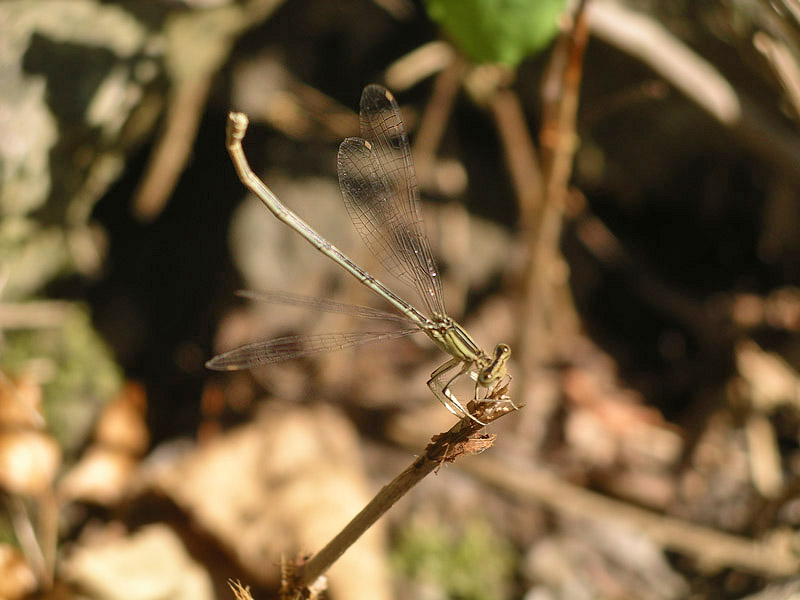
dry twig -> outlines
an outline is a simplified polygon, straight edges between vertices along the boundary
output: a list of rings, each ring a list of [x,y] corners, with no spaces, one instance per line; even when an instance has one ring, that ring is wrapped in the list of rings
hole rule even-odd
[[[521,363],[530,366],[545,356],[534,356],[535,352],[550,353],[552,340],[563,338],[564,329],[578,321],[562,266],[563,262],[559,248],[563,219],[574,155],[577,146],[576,121],[579,88],[582,75],[583,56],[588,38],[588,29],[583,1],[575,12],[574,25],[557,43],[543,84],[544,110],[541,134],[543,203],[536,217],[531,217],[531,244],[524,285],[522,313],[533,317],[519,320],[527,325],[517,345]],[[554,322],[556,315],[562,320],[558,323]],[[554,310],[558,305],[558,316]]]
[[[794,134],[790,133],[784,125],[763,112],[739,90],[735,89],[720,71],[668,31],[664,26],[645,14],[634,11],[616,2],[593,0],[587,9],[592,34],[636,58],[653,69],[700,107],[741,138],[750,151],[759,154],[765,163],[777,165],[790,181],[795,181],[800,170],[800,146]],[[769,60],[776,60],[777,56],[771,56]],[[766,39],[762,35],[761,44]]]
[[[705,569],[733,568],[764,576],[779,577],[798,573],[800,563],[789,545],[777,537],[772,539],[752,540],[697,525],[675,518],[658,514],[635,506],[614,500],[563,481],[551,473],[521,465],[511,465],[504,461],[489,457],[481,457],[467,463],[460,463],[460,467],[490,484],[528,501],[534,501],[561,515],[593,519],[614,523],[641,533],[667,549],[695,558]]]
[[[135,194],[134,205],[135,216],[142,221],[151,221],[160,214],[176,185],[190,156],[210,89],[211,76],[204,76],[179,82],[171,89],[166,116],[166,125],[162,129],[157,143],[150,157],[145,175]]]
[[[486,449],[488,440],[478,433],[484,428],[478,421],[464,417],[449,430],[434,437],[425,450],[414,462],[385,487],[329,543],[304,565],[295,572],[295,589],[308,588],[366,531],[390,508],[425,477],[438,468],[445,462],[452,462],[461,455],[479,453]],[[496,387],[485,402],[471,402],[467,409],[479,420],[489,424],[516,409],[506,395],[507,383]]]

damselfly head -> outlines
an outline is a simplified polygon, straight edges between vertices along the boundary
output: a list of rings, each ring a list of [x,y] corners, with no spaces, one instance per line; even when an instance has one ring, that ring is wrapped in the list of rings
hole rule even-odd
[[[507,369],[506,364],[511,354],[510,346],[501,342],[495,347],[492,358],[488,365],[479,372],[477,382],[481,387],[487,387],[496,381],[505,376]]]

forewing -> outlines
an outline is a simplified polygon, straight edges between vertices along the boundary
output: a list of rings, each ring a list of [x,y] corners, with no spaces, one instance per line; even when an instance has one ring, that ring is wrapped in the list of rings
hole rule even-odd
[[[419,207],[418,192],[408,138],[394,97],[383,86],[369,85],[362,94],[360,113],[362,138],[348,138],[341,144],[338,157],[339,178],[344,200],[352,221],[365,243],[388,271],[417,290],[431,315],[444,315],[445,311],[440,275],[432,254]]]

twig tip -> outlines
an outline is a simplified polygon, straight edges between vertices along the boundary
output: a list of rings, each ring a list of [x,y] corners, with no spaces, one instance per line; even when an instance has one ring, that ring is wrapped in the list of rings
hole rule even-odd
[[[249,120],[246,114],[239,112],[232,111],[228,113],[227,130],[227,138],[229,143],[233,141],[240,142],[244,136],[249,124]]]

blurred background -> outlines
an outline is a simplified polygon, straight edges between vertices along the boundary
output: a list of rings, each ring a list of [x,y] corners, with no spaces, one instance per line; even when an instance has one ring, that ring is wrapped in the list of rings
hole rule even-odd
[[[795,0],[722,2],[413,0],[156,0],[145,2],[74,0],[0,3],[0,495],[0,598],[233,598],[228,580],[239,580],[257,598],[274,598],[294,566],[324,546],[373,496],[455,421],[424,385],[444,357],[422,335],[230,374],[208,371],[203,364],[215,354],[245,343],[287,335],[374,330],[353,318],[243,300],[235,290],[283,291],[384,308],[380,301],[272,216],[238,181],[224,145],[227,111],[244,111],[252,122],[243,146],[253,168],[285,204],[409,301],[416,296],[387,276],[356,234],[341,201],[336,172],[337,144],[358,132],[357,106],[363,86],[377,81],[395,92],[411,139],[427,232],[442,272],[448,309],[486,349],[511,344],[511,398],[522,408],[487,428],[498,436],[490,450],[445,465],[408,494],[331,568],[325,593],[333,599],[799,598],[800,490],[800,202],[800,4]]]

